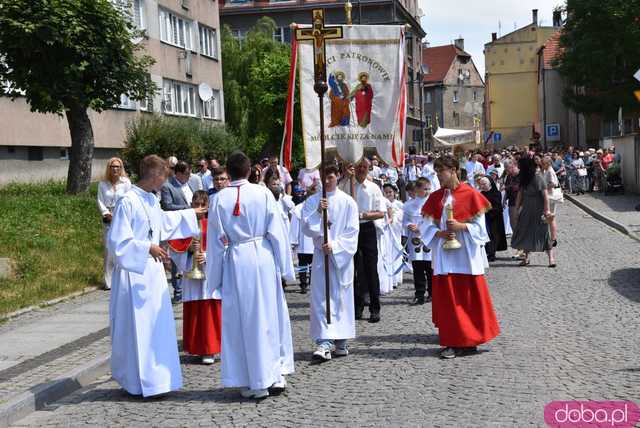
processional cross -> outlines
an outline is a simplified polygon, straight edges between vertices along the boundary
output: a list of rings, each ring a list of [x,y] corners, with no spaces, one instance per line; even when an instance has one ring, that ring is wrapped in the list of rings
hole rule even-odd
[[[312,27],[308,28],[296,29],[295,36],[298,41],[307,41],[311,40],[313,43],[314,65],[314,90],[317,94],[319,98],[319,105],[321,156],[320,172],[322,184],[322,198],[327,199],[325,183],[325,137],[324,114],[324,96],[328,89],[327,83],[326,66],[326,58],[325,41],[332,39],[339,39],[343,38],[342,26],[338,26],[324,27],[324,11],[321,9],[316,9],[312,11]],[[327,323],[331,325],[330,296],[329,257],[326,253],[324,256],[325,290],[325,302]],[[323,239],[324,244],[328,244],[328,224],[327,209],[322,210],[324,238]]]

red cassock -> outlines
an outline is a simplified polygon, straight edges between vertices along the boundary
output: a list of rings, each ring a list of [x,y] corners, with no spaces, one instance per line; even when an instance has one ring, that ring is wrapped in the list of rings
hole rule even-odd
[[[204,300],[199,300],[185,301],[183,304],[183,350],[188,353],[194,355],[211,355],[219,353],[221,349],[221,300],[213,299],[208,299]],[[187,251],[191,244],[192,238],[168,241],[172,251],[181,252]],[[207,218],[201,219],[202,241],[202,249],[206,252]],[[183,282],[183,287],[188,285]]]
[[[439,331],[440,345],[447,347],[473,347],[490,341],[500,333],[500,329],[493,306],[485,276],[459,273],[433,275],[432,298],[432,307],[433,321]],[[461,184],[452,192],[453,202],[453,213],[457,221],[466,222],[490,209],[490,202],[481,194],[466,184]],[[432,194],[423,208],[422,212],[424,216],[433,219],[436,224],[440,224],[445,198],[444,188]],[[436,252],[435,257],[447,257],[447,252],[444,250]]]

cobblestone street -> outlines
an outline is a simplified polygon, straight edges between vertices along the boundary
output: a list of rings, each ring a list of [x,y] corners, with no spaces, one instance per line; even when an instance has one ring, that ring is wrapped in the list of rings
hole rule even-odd
[[[351,355],[316,366],[311,361],[308,295],[298,295],[296,286],[287,288],[296,354],[296,373],[288,378],[289,387],[284,395],[256,402],[240,398],[237,391],[220,389],[219,364],[203,367],[196,358],[182,355],[185,388],[162,398],[144,400],[127,396],[108,376],[20,421],[16,426],[232,426],[448,426],[544,426],[543,411],[545,404],[554,400],[583,399],[640,400],[640,244],[584,214],[569,202],[559,208],[558,269],[548,269],[546,255],[534,254],[531,266],[518,268],[508,253],[502,253],[489,271],[488,280],[502,332],[496,340],[481,347],[480,354],[444,361],[437,358],[438,338],[431,321],[430,305],[411,307],[412,283],[407,275],[403,287],[383,299],[382,322],[375,324],[359,321],[357,327],[358,338],[351,343]]]

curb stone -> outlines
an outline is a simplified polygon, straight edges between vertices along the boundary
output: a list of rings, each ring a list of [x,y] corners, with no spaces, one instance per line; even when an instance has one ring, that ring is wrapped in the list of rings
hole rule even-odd
[[[43,408],[52,402],[56,401],[89,384],[99,377],[108,373],[110,369],[110,356],[101,356],[80,367],[76,368],[59,378],[50,382],[36,386],[29,391],[19,394],[0,404],[0,428],[5,428],[35,411]]]
[[[103,288],[96,286],[89,286],[91,287],[86,287],[82,290],[51,300],[43,302],[37,305],[30,306],[4,315],[0,315],[0,322],[4,322],[30,312],[60,303],[78,297],[101,290]]]
[[[564,198],[568,200],[581,209],[596,219],[604,223],[622,233],[639,242],[640,242],[640,236],[629,230],[626,226],[611,218],[600,213],[583,202],[576,198],[566,193],[565,192]]]

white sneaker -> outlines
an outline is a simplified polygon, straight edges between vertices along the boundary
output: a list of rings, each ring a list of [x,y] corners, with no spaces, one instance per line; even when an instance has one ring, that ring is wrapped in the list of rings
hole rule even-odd
[[[254,390],[246,388],[242,389],[240,393],[242,397],[247,398],[260,399],[268,397],[269,395],[268,389],[260,389]]]
[[[209,356],[203,356],[202,359],[202,364],[207,365],[211,365],[215,363],[215,356],[211,355]]]
[[[343,348],[337,347],[333,353],[335,356],[340,357],[348,356],[349,353],[346,344]]]
[[[332,360],[331,359],[331,350],[323,346],[318,346],[316,350],[313,354],[313,358],[317,360],[326,361]]]

